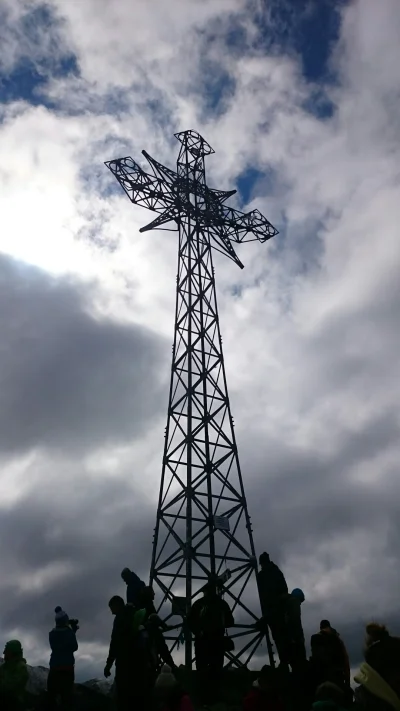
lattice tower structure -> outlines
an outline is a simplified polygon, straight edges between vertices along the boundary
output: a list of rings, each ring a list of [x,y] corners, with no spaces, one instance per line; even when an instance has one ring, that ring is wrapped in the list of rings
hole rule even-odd
[[[243,269],[232,244],[256,240],[264,242],[279,233],[258,210],[244,213],[225,205],[225,201],[236,192],[211,189],[206,184],[205,157],[215,152],[195,130],[174,134],[181,144],[175,172],[142,151],[153,172],[147,173],[130,157],[106,162],[107,166],[115,176],[132,203],[146,207],[157,214],[156,218],[139,232],[155,229],[178,230],[179,238],[175,323],[170,386],[161,480],[149,583],[156,586],[161,594],[159,609],[169,622],[178,611],[182,615],[185,644],[185,666],[191,670],[193,660],[192,637],[184,619],[207,581],[217,580],[220,592],[231,606],[235,617],[235,628],[229,632],[235,643],[235,650],[226,653],[225,666],[246,667],[264,637],[255,626],[260,616],[256,582],[257,564],[250,518],[247,506],[227,386],[218,312],[212,249],[222,252]],[[169,636],[172,651],[179,643],[179,633],[172,631]],[[266,637],[270,661],[273,665],[273,652],[267,630]]]

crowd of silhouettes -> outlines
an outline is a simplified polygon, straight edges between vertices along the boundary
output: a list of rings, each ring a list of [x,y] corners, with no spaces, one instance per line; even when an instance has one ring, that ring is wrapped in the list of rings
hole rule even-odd
[[[264,666],[242,701],[242,711],[344,711],[400,711],[400,638],[392,636],[385,626],[374,623],[367,624],[364,654],[365,660],[354,680],[358,686],[353,693],[351,685],[350,662],[344,642],[327,619],[321,621],[319,630],[310,639],[311,654],[308,660],[301,618],[301,606],[305,599],[304,593],[297,587],[289,593],[284,575],[277,565],[271,561],[267,553],[260,555],[260,568],[257,579],[263,616],[257,624],[259,631],[271,634],[279,657],[279,667]],[[115,702],[117,711],[128,711],[158,709],[162,711],[193,711],[192,699],[181,684],[182,670],[176,666],[163,634],[171,629],[159,616],[154,605],[154,591],[133,572],[126,567],[120,575],[126,584],[126,601],[116,594],[109,600],[109,609],[114,617],[109,650],[103,675],[108,679],[115,664]],[[183,630],[190,631],[193,636],[196,666],[203,704],[213,704],[219,700],[226,653],[234,650],[234,641],[228,634],[234,623],[232,611],[221,595],[221,589],[216,579],[210,579],[183,622]],[[75,653],[78,649],[77,635],[79,621],[70,618],[61,607],[55,607],[55,625],[48,635],[51,652],[45,706],[48,711],[59,708],[65,711],[72,709],[75,675]],[[26,707],[26,688],[29,676],[21,644],[18,640],[10,640],[5,646],[3,663],[0,667],[0,711],[24,711]]]

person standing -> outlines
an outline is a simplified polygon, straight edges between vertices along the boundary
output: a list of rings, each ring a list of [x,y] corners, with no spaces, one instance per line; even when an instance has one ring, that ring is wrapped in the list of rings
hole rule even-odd
[[[367,638],[364,653],[365,662],[361,666],[359,671],[354,678],[355,682],[359,684],[354,693],[354,711],[400,711],[400,638],[391,636],[385,626],[374,623],[369,623],[366,628]]]
[[[310,660],[317,684],[321,684],[324,682],[331,682],[340,686],[344,685],[350,687],[350,664],[348,654],[345,645],[336,630],[332,628],[328,620],[322,620],[320,624],[320,629],[319,633],[312,635],[310,640],[311,650],[311,656]]]
[[[287,635],[289,642],[289,662],[293,672],[303,672],[307,661],[304,635],[301,618],[301,606],[305,599],[303,591],[296,587],[286,598],[286,617]]]
[[[55,617],[55,627],[49,632],[49,641],[51,650],[50,665],[50,669],[47,682],[47,689],[49,704],[51,708],[55,708],[59,697],[62,709],[66,711],[71,708],[72,704],[75,675],[75,661],[74,654],[78,649],[78,645],[75,632],[70,627],[68,614],[59,607],[57,607]]]
[[[259,560],[261,569],[258,573],[257,577],[263,621],[268,625],[279,656],[280,662],[283,668],[288,664],[289,658],[286,619],[286,604],[288,593],[288,587],[284,575],[278,566],[270,560],[269,554],[265,552],[260,555]]]
[[[126,593],[126,603],[135,607],[138,605],[140,597],[145,589],[146,585],[136,574],[128,568],[124,568],[121,573],[121,577],[127,586]]]
[[[136,609],[129,605],[125,605],[124,599],[119,596],[113,596],[109,602],[109,607],[114,619],[110,644],[109,653],[103,675],[107,678],[111,675],[111,668],[115,662],[115,681],[118,711],[130,711],[134,708],[145,708],[150,692],[149,686],[150,670],[150,661],[147,637],[143,625],[146,614],[145,609]]]
[[[154,603],[155,596],[154,589],[150,586],[146,586],[142,592],[139,599],[139,606],[146,610],[146,628],[149,634],[149,640],[152,653],[153,665],[157,670],[158,658],[175,672],[176,666],[162,632],[166,632],[171,628],[158,616]]]
[[[29,678],[26,662],[23,656],[23,651],[20,640],[12,640],[7,642],[3,653],[4,657],[4,661],[0,668],[0,705],[1,711],[22,711],[24,702],[26,686]]]
[[[203,589],[204,596],[194,602],[187,619],[188,626],[194,636],[196,666],[197,670],[203,674],[209,686],[208,692],[216,698],[224,664],[224,657],[226,646],[226,630],[234,625],[234,619],[229,604],[218,595],[216,585],[210,581]]]

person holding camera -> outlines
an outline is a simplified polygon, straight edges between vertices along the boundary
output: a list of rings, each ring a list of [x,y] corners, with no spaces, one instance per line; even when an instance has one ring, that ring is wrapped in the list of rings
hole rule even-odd
[[[76,633],[79,628],[78,620],[70,620],[66,612],[60,607],[55,607],[55,627],[49,632],[49,641],[51,649],[50,668],[47,684],[48,699],[50,708],[55,708],[59,697],[61,704],[61,708],[65,711],[71,708],[73,695],[75,677],[74,672],[75,661],[74,654],[78,649],[78,645],[76,637]]]

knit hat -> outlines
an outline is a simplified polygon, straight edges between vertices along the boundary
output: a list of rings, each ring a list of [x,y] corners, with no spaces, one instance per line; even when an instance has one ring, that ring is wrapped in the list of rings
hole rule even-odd
[[[18,640],[12,640],[6,643],[4,652],[12,654],[14,656],[22,656],[23,652],[22,646],[20,641]]]
[[[55,620],[56,624],[68,623],[69,619],[68,614],[59,606],[58,605],[55,609]]]
[[[291,594],[292,596],[297,598],[302,602],[304,602],[305,598],[304,594],[302,590],[298,588],[294,588],[296,589],[293,589]]]
[[[171,669],[168,665],[164,664],[161,669],[161,672],[157,678],[154,686],[158,689],[168,689],[172,688],[176,686],[178,682],[173,674]]]

